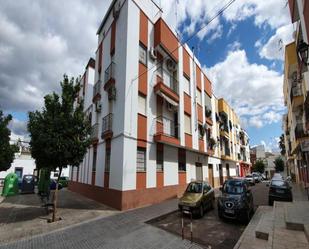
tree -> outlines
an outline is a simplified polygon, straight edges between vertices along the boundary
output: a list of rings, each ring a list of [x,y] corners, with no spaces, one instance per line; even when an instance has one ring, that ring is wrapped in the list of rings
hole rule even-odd
[[[14,153],[18,151],[18,149],[17,145],[11,145],[10,142],[10,136],[11,132],[9,128],[7,127],[9,123],[12,119],[11,115],[4,116],[2,110],[0,110],[0,171],[5,171],[9,169],[14,159]]]
[[[274,162],[275,166],[275,171],[278,172],[283,172],[284,170],[284,162],[283,160],[280,156],[276,158]]]
[[[281,151],[281,155],[284,156],[286,153],[284,134],[283,133],[280,137],[279,143],[279,147]]]
[[[91,130],[91,126],[89,121],[83,111],[83,102],[74,106],[80,87],[79,83],[74,84],[74,78],[69,79],[66,75],[61,83],[62,91],[61,96],[55,93],[50,94],[45,96],[44,106],[41,111],[29,112],[28,130],[30,134],[30,144],[32,157],[36,160],[36,164],[38,169],[46,168],[53,172],[59,167],[59,172],[57,184],[54,196],[54,209],[52,221],[55,221],[57,201],[58,183],[63,168],[69,165],[78,167],[84,156],[91,142],[90,138]]]
[[[263,160],[258,159],[254,165],[253,166],[253,171],[256,172],[264,173],[265,168],[265,164],[264,164]]]

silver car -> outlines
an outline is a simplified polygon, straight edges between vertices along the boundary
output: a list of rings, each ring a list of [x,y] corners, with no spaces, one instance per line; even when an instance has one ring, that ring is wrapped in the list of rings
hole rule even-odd
[[[246,176],[245,179],[250,185],[255,185],[255,180],[253,175],[250,174]]]

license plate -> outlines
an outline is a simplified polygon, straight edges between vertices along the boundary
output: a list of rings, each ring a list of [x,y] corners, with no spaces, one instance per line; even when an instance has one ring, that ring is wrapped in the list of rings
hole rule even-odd
[[[186,206],[185,206],[183,206],[183,210],[188,210],[189,212],[190,208]]]
[[[225,213],[234,214],[234,210],[229,209],[225,209]]]
[[[278,190],[277,188],[276,192],[282,194],[284,193],[284,190]]]

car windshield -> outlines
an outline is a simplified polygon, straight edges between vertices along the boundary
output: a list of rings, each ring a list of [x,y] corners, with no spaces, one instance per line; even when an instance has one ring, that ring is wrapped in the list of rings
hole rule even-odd
[[[272,186],[278,186],[279,187],[286,186],[286,183],[284,181],[280,180],[272,180],[271,183]]]
[[[238,181],[230,181],[225,183],[223,188],[223,192],[230,194],[239,194],[243,193],[244,189],[242,182]]]
[[[190,183],[187,188],[186,191],[186,192],[191,193],[201,193],[202,191],[202,183]]]

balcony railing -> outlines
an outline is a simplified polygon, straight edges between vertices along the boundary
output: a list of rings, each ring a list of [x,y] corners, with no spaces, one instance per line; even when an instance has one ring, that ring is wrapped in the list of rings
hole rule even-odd
[[[100,93],[100,92],[102,84],[101,80],[98,80],[96,84],[94,85],[93,90],[93,97],[94,97],[101,94]]]
[[[113,62],[112,61],[110,65],[109,65],[105,71],[104,79],[104,83],[106,83],[112,79],[115,79],[115,68],[116,64]]]
[[[102,118],[102,134],[104,134],[108,132],[112,132],[113,116],[112,112],[111,114],[110,112],[109,114]]]
[[[227,147],[225,147],[224,153],[226,156],[230,156],[231,152],[230,154],[230,149]]]
[[[167,70],[163,69],[162,65],[158,70],[159,74],[159,76],[162,80],[165,85],[167,86],[177,94],[179,93],[179,84],[177,79]]]
[[[174,121],[162,116],[160,116],[156,118],[157,124],[158,122],[157,127],[156,134],[161,134],[167,136],[173,137],[175,138],[179,138],[179,125]]]
[[[302,94],[302,87],[300,83],[297,84],[293,86],[292,86],[290,94],[290,99],[292,103],[294,97],[301,96]]]
[[[298,139],[299,139],[306,136],[304,131],[303,124],[304,123],[300,123],[296,125],[295,130],[295,138]]]
[[[99,129],[99,124],[97,123],[93,125],[91,131],[91,139],[93,140],[98,139]]]

